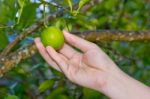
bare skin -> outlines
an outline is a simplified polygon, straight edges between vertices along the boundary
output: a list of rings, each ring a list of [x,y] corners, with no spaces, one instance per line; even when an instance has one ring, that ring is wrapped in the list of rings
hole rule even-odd
[[[64,48],[60,49],[57,53],[51,46],[49,46],[45,48],[41,42],[40,38],[35,38],[35,43],[40,53],[43,57],[48,63],[51,66],[57,70],[64,73],[67,78],[73,82],[81,86],[87,87],[101,92],[109,97],[113,99],[150,99],[150,89],[146,86],[130,77],[119,69],[115,63],[95,44],[80,38],[67,32],[68,31],[64,31],[64,34],[66,42],[63,47]],[[73,47],[77,48],[81,50],[81,52],[77,51]]]

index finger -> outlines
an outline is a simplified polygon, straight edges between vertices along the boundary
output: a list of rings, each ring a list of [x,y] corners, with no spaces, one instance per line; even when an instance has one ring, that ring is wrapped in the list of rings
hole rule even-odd
[[[85,40],[81,38],[67,32],[68,31],[63,31],[65,39],[69,44],[75,47],[80,49],[81,51],[86,52],[89,50],[97,47],[96,44],[93,43]]]
[[[51,58],[48,54],[40,39],[41,38],[37,38],[34,40],[37,48],[41,55],[46,61],[49,65],[50,65],[55,69],[59,71],[60,71],[60,69],[57,65]]]

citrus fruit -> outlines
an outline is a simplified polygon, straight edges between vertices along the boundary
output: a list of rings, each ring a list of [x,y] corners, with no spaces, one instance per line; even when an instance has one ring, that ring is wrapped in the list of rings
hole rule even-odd
[[[41,40],[44,46],[50,46],[54,48],[56,50],[57,50],[61,49],[64,43],[64,36],[61,30],[54,26],[50,26],[52,27],[48,27],[43,30],[41,34]]]

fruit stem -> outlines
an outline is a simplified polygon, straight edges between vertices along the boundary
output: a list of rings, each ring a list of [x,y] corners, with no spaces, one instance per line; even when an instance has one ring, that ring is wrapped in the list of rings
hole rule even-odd
[[[43,14],[44,20],[44,27],[47,28],[48,27],[46,23],[46,19],[45,6],[45,2],[43,2],[44,8]],[[45,1],[46,0],[44,0],[44,1]]]

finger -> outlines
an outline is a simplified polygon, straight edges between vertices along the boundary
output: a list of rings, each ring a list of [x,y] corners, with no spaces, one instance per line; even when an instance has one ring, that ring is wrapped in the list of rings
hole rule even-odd
[[[68,43],[73,46],[80,49],[81,51],[85,52],[89,50],[97,47],[95,44],[85,40],[74,35],[67,32],[68,31],[63,31],[64,35],[65,38]]]
[[[64,59],[60,57],[59,53],[56,52],[52,47],[48,46],[47,48],[46,46],[47,51],[52,58],[58,65],[62,72],[66,75],[67,75],[67,67],[68,67],[67,63]]]
[[[60,71],[60,69],[57,65],[51,58],[47,52],[45,48],[41,42],[40,38],[36,38],[35,41],[36,47],[37,45],[38,50],[42,56],[46,61],[49,65],[50,65],[55,69],[59,71]]]
[[[63,55],[64,54],[58,53],[60,57],[64,60],[66,61],[64,62],[68,62],[70,60],[66,59],[68,58]]]
[[[78,54],[79,56],[79,53],[82,54],[79,52],[77,51],[67,44],[64,44],[63,48],[59,51],[59,52],[69,59],[71,59],[74,55]]]

